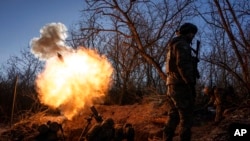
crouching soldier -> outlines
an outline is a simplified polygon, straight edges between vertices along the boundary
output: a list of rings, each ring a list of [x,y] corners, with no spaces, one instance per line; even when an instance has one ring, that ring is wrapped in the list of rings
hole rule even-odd
[[[209,106],[214,106],[216,109],[215,117],[214,121],[216,125],[217,124],[224,118],[223,115],[224,111],[228,108],[232,107],[233,105],[233,101],[229,101],[230,98],[231,100],[235,98],[235,95],[232,87],[230,87],[226,89],[222,88],[218,88],[215,86],[212,88],[206,87],[203,89],[203,93],[210,98],[209,99],[209,100],[204,107],[205,108],[207,108]]]
[[[54,122],[48,121],[47,124],[43,124],[38,127],[39,135],[36,136],[35,141],[58,141],[59,139],[58,135],[57,134],[57,133],[60,129],[62,132],[62,125],[57,123],[58,122]]]
[[[110,118],[106,120],[101,123],[99,123],[92,127],[88,132],[86,136],[87,141],[112,141],[113,138],[115,133],[114,124],[114,123],[113,119]]]
[[[98,123],[89,130],[86,136],[87,141],[123,141],[124,139],[127,141],[134,141],[134,130],[131,124],[125,124],[125,126],[121,127],[116,127],[114,126],[114,122],[112,118],[108,118],[108,119],[103,121],[102,123]]]

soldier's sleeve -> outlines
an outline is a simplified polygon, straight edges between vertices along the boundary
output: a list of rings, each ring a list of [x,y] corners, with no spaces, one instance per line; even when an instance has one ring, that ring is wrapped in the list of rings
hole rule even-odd
[[[179,73],[186,84],[194,84],[195,82],[194,75],[194,71],[192,59],[191,50],[189,45],[185,43],[180,43],[176,45],[176,63]]]
[[[211,96],[208,103],[206,104],[209,105],[210,105],[214,103],[214,98]]]

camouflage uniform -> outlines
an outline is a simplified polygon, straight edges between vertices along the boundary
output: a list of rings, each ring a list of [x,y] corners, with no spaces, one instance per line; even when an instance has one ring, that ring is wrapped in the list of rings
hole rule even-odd
[[[214,98],[215,102],[214,100],[214,105],[216,105],[216,110],[215,123],[216,123],[220,122],[223,117],[222,116],[225,109],[226,104],[224,98],[225,100],[225,94],[222,89],[217,88],[214,90],[214,94],[215,100]]]
[[[169,118],[164,128],[165,136],[167,141],[172,140],[173,136],[174,136],[175,130],[178,124],[180,125],[179,137],[181,141],[189,141],[191,138],[191,131],[193,116],[193,112],[195,97],[195,91],[196,76],[197,70],[194,66],[194,58],[192,55],[192,50],[190,44],[194,35],[195,35],[197,31],[197,27],[195,25],[188,23],[185,24],[180,27],[180,34],[171,41],[169,45],[169,50],[167,54],[166,64],[167,80],[167,95],[169,98],[169,104],[170,108],[168,114]],[[191,37],[188,36],[189,33],[193,33],[193,36]]]
[[[111,141],[114,137],[115,131],[114,126],[114,122],[112,118],[109,118],[101,123],[99,123],[92,127],[88,132],[86,136],[87,141]]]
[[[216,113],[214,121],[215,123],[219,123],[223,118],[223,113],[225,110],[225,109],[233,107],[233,98],[236,102],[237,100],[237,98],[235,96],[234,91],[232,87],[226,88],[228,89],[218,88],[214,86],[213,88],[205,87],[203,91],[205,95],[209,96],[210,98],[205,107],[206,108],[210,105],[215,106],[216,110]]]
[[[35,141],[58,141],[59,139],[57,133],[60,129],[62,132],[62,128],[61,124],[56,123],[58,122],[53,122],[49,121],[48,120],[47,125],[45,124],[40,125],[38,128],[39,134],[35,137]]]
[[[115,125],[113,120],[112,118],[108,118],[108,119],[103,121],[102,123],[98,123],[89,130],[86,136],[86,140],[89,141],[125,141],[123,140],[130,141],[134,141],[135,132],[134,129],[131,124],[128,123],[124,125],[124,127],[119,126],[115,127],[114,125]]]

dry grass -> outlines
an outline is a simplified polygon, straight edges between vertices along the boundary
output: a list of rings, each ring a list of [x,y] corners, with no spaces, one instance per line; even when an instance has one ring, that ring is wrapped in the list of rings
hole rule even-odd
[[[104,120],[108,118],[112,118],[115,122],[115,126],[122,126],[127,123],[132,124],[135,130],[135,141],[144,141],[151,140],[157,141],[161,140],[162,136],[162,128],[167,118],[166,114],[167,106],[165,100],[165,96],[153,95],[145,97],[141,103],[130,105],[121,106],[117,105],[94,105],[98,111],[102,116]],[[63,130],[63,134],[60,131],[59,135],[61,138],[64,134],[66,140],[73,141],[78,140],[84,128],[87,124],[87,119],[91,114],[91,110],[87,107],[85,109],[71,120],[67,120],[62,116],[56,115],[51,113],[47,111],[40,112],[28,118],[22,120],[14,125],[12,129],[5,132],[0,135],[0,141],[9,141],[11,137],[15,136],[17,137],[21,135],[25,137],[23,140],[28,140],[33,139],[38,134],[37,129],[39,125],[44,124],[48,121],[54,121],[62,124]],[[204,122],[202,125],[198,124],[192,128],[194,141],[205,140],[212,140],[225,133],[225,127],[232,121],[239,120],[243,120],[250,123],[250,112],[249,108],[241,108],[228,114],[227,117],[220,125],[216,126],[212,125],[211,122]],[[91,123],[90,127],[94,125],[97,122],[93,119]],[[220,138],[225,138],[225,135]]]

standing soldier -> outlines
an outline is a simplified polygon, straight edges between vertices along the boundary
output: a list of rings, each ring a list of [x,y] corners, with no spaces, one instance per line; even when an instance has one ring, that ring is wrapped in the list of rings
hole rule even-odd
[[[193,111],[195,99],[195,89],[196,79],[198,76],[198,71],[195,67],[194,61],[198,61],[192,55],[192,51],[191,44],[194,37],[198,30],[194,24],[188,23],[184,23],[180,28],[176,37],[170,42],[166,60],[167,83],[167,94],[170,98],[169,104],[170,106],[168,113],[169,118],[165,125],[164,130],[166,141],[171,141],[174,135],[176,128],[178,124],[180,125],[179,138],[180,141],[191,141],[191,131],[193,116]]]

